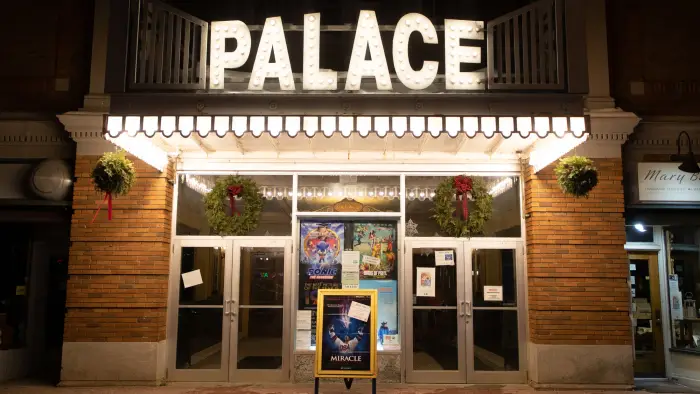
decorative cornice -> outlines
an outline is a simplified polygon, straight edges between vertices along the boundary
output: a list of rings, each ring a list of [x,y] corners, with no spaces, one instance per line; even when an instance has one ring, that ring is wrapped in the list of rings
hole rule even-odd
[[[105,152],[114,150],[115,146],[104,138],[103,134],[104,120],[105,113],[98,112],[78,111],[58,115],[58,118],[70,135],[73,140],[77,142],[77,155],[100,155]]]
[[[0,157],[7,158],[27,159],[32,158],[70,158],[74,156],[74,147],[73,142],[55,119],[47,118],[44,119],[23,117],[25,118],[0,118],[0,128],[2,132],[0,136]]]
[[[635,130],[641,119],[633,113],[624,111],[618,108],[612,109],[603,109],[590,111],[586,114],[590,117],[590,135],[587,141],[576,149],[576,154],[584,155],[593,158],[620,158],[622,155],[622,145],[626,143]]]

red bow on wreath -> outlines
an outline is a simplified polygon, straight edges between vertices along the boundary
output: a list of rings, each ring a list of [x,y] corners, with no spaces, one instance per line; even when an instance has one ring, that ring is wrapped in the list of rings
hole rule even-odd
[[[472,191],[473,184],[471,178],[464,176],[458,176],[454,178],[454,188],[456,192],[457,200],[460,201],[461,199],[462,211],[462,219],[467,221],[468,217],[468,193]]]
[[[231,217],[235,213],[236,215],[240,215],[235,209],[235,197],[239,196],[242,191],[242,186],[240,185],[232,185],[227,187],[227,194],[229,199],[231,212]]]

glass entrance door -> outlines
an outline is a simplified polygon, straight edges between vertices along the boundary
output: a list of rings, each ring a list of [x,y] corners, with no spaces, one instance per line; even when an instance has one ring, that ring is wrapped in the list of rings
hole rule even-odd
[[[467,325],[467,366],[469,383],[523,383],[527,380],[524,367],[526,362],[524,348],[525,340],[525,325],[520,306],[524,299],[524,268],[522,262],[523,249],[520,241],[508,240],[472,240],[464,242],[467,271],[468,304],[470,307],[466,313]]]
[[[405,298],[407,304],[405,322],[407,333],[404,342],[406,349],[406,379],[410,383],[526,383],[524,350],[525,332],[521,303],[524,298],[523,244],[518,240],[499,239],[479,240],[414,239],[406,242]]]
[[[405,344],[407,348],[406,367],[406,378],[408,383],[466,383],[466,314],[469,308],[465,286],[465,261],[461,242],[451,241],[425,240],[426,241],[407,241],[405,278],[406,300],[405,325],[407,333]]]
[[[173,269],[170,284],[170,300],[177,300],[177,309],[170,308],[168,315],[168,352],[169,356],[168,379],[183,381],[227,381],[229,371],[229,333],[231,324],[226,312],[225,294],[230,294],[231,281],[224,279],[229,277],[232,263],[230,250],[224,240],[192,240],[177,240],[174,245],[174,259],[179,265],[179,270]]]
[[[227,298],[224,313],[230,322],[231,332],[230,380],[237,382],[283,381],[289,380],[289,356],[291,331],[288,324],[290,305],[290,288],[291,276],[290,272],[291,242],[287,240],[235,240],[233,244],[233,260],[231,296]]]
[[[177,314],[171,309],[168,314],[168,352],[169,356],[168,379],[174,381],[261,382],[268,381],[287,381],[289,377],[289,325],[284,324],[289,318],[291,277],[290,273],[291,241],[286,239],[218,239],[181,239],[174,242],[174,258],[179,264],[179,270],[173,269],[170,282],[171,300],[177,300]]]

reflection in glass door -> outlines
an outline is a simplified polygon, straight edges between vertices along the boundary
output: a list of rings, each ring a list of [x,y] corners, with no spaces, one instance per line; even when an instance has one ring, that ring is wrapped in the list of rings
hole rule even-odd
[[[464,280],[464,259],[459,243],[455,241],[409,241],[407,245],[405,279],[407,284],[406,289],[413,289],[407,300],[410,306],[406,309],[407,335],[407,355],[406,378],[409,383],[464,383],[466,379],[465,356],[465,314],[468,307],[465,297]]]
[[[177,314],[170,312],[168,327],[175,332],[171,334],[168,349],[170,355],[169,372],[169,379],[184,381],[224,381],[228,379],[229,320],[224,318],[225,310],[224,295],[230,292],[230,282],[225,280],[230,269],[231,256],[227,253],[224,242],[220,240],[183,240],[175,243],[175,261],[179,262],[180,268],[170,285],[171,297],[177,297]]]
[[[231,333],[231,380],[238,382],[276,381],[287,381],[289,377],[288,355],[290,333],[285,310],[289,308],[289,258],[291,254],[291,242],[284,240],[238,240],[234,242],[234,263],[231,296],[227,301],[228,306],[225,311],[234,329]]]
[[[484,241],[475,240],[465,243],[469,269],[467,275],[471,277],[468,284],[470,291],[471,308],[467,311],[468,329],[468,383],[522,383],[526,378],[522,367],[524,363],[524,352],[520,352],[524,332],[519,314],[519,303],[522,297],[518,290],[522,288],[519,280],[522,267],[520,262],[521,248],[519,244],[513,241]]]

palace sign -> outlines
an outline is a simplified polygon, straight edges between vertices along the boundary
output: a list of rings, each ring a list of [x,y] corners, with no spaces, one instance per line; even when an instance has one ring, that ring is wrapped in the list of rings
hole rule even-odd
[[[374,78],[378,89],[386,91],[393,89],[375,11],[360,11],[344,90],[359,91],[362,77]],[[484,85],[484,74],[476,72],[462,72],[459,67],[463,63],[481,63],[482,47],[461,46],[460,39],[484,40],[484,22],[445,19],[444,30],[446,90],[481,90]],[[426,44],[439,44],[438,35],[434,26],[428,18],[418,13],[410,13],[401,18],[395,28],[393,38],[392,59],[397,77],[408,89],[421,90],[430,86],[438,74],[438,61],[424,61],[420,69],[414,70],[409,63],[408,48],[409,37],[414,32],[419,33]],[[262,90],[267,78],[277,79],[281,90],[291,91],[296,90],[281,17],[266,18],[256,55],[248,90]],[[210,89],[224,89],[224,73],[226,69],[238,69],[246,63],[251,53],[251,34],[246,24],[240,21],[212,22],[212,39],[210,55]],[[338,76],[336,71],[319,68],[320,50],[320,13],[304,14],[303,57],[303,90],[330,91],[338,89]],[[225,40],[230,38],[235,39],[237,43],[235,51],[226,52]],[[371,57],[368,61],[365,57],[368,49]],[[273,53],[275,62],[270,61]]]

